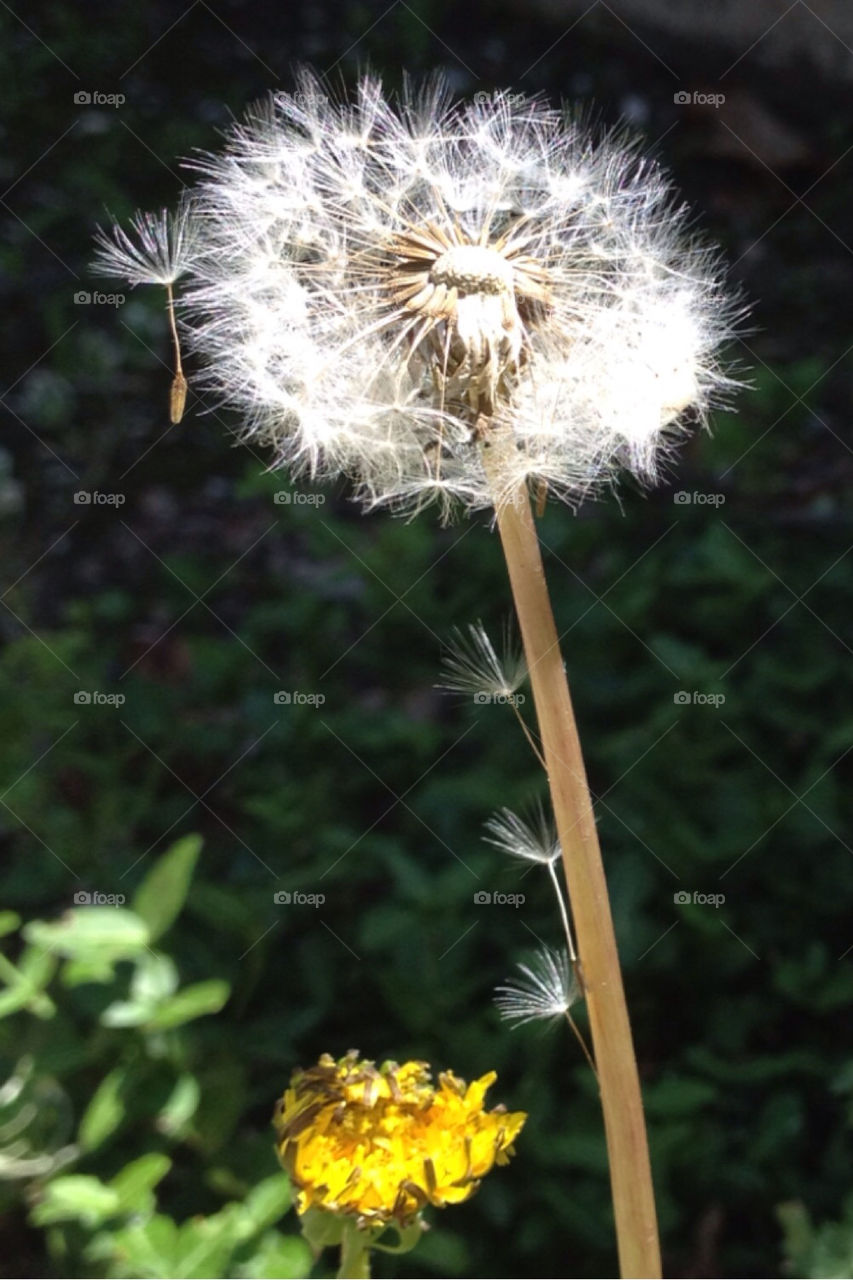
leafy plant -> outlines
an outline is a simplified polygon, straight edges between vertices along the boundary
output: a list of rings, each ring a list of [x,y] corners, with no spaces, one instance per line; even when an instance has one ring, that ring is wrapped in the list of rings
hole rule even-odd
[[[810,1280],[845,1280],[853,1274],[853,1197],[847,1197],[841,1221],[825,1223],[815,1226],[805,1205],[799,1201],[786,1202],[778,1207],[777,1214],[783,1230],[787,1274],[804,1277]]]
[[[82,1274],[116,1277],[287,1277],[305,1274],[311,1257],[302,1239],[273,1229],[292,1203],[288,1181],[280,1170],[251,1185],[222,1168],[212,1182],[241,1196],[213,1212],[195,1213],[180,1223],[159,1207],[155,1188],[172,1173],[190,1175],[192,1150],[218,1149],[217,1122],[206,1124],[204,1106],[204,1057],[186,1036],[194,1021],[221,1011],[229,998],[229,983],[217,978],[182,984],[176,962],[159,946],[184,906],[202,844],[197,835],[180,839],[160,857],[134,893],[130,906],[75,904],[56,919],[21,922],[12,912],[0,919],[11,955],[0,955],[6,1084],[0,1090],[0,1165],[6,1205],[29,1205],[29,1223],[44,1232],[54,1265]],[[107,897],[80,890],[77,900]],[[128,1153],[140,1148],[144,1153],[127,1160]]]

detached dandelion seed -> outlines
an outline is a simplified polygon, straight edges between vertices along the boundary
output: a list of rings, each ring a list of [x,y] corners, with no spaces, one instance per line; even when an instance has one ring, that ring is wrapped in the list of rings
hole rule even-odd
[[[510,698],[523,683],[527,675],[526,662],[519,646],[513,641],[509,627],[505,628],[501,653],[496,650],[481,621],[469,625],[467,634],[458,628],[453,631],[443,662],[442,680],[438,687],[454,692],[480,695],[483,699],[495,697]]]
[[[524,819],[506,807],[487,821],[486,828],[489,833],[485,840],[512,857],[546,866],[558,906],[570,960],[574,966],[577,956],[565,897],[556,869],[557,863],[563,853],[555,826],[540,802],[531,820]]]
[[[526,820],[505,807],[487,821],[486,828],[490,834],[484,839],[511,857],[550,866],[560,859],[561,849],[554,824],[546,815],[544,808],[540,803],[531,820]]]
[[[166,209],[156,213],[137,213],[131,221],[131,235],[115,224],[109,230],[99,229],[96,235],[97,252],[92,267],[101,274],[123,278],[132,286],[151,284],[169,287],[191,269],[199,241],[199,228],[193,216],[191,202],[186,198],[174,214]]]
[[[502,1017],[514,1027],[541,1020],[549,1021],[566,1015],[579,998],[580,994],[568,955],[563,951],[556,951],[541,946],[530,965],[518,964],[523,978],[511,980],[496,988],[495,1003]]]
[[[458,628],[454,630],[444,659],[443,680],[438,686],[452,692],[473,694],[475,703],[496,701],[510,706],[537,760],[544,766],[544,762],[538,746],[521,712],[519,704],[524,702],[524,696],[516,692],[527,677],[527,667],[523,652],[515,642],[509,624],[504,629],[502,651],[499,655],[481,622],[469,625],[467,635]]]
[[[189,199],[185,199],[175,214],[165,210],[158,213],[137,213],[131,223],[133,237],[118,226],[113,226],[109,233],[100,228],[95,238],[98,248],[92,267],[99,273],[124,279],[133,287],[140,284],[155,284],[166,288],[167,307],[175,361],[175,370],[170,391],[170,422],[175,425],[182,420],[188,387],[182,364],[180,343],[175,317],[174,283],[191,268],[198,243],[198,226],[194,219]]]
[[[514,1029],[534,1021],[548,1022],[561,1017],[565,1018],[596,1078],[598,1074],[595,1062],[583,1036],[571,1013],[571,1008],[582,996],[574,973],[573,960],[568,953],[541,946],[530,965],[518,964],[522,977],[497,988],[494,1000],[502,1018],[509,1022]]]

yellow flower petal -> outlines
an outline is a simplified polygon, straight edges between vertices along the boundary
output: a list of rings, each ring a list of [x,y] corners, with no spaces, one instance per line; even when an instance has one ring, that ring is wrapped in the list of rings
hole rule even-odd
[[[427,1064],[416,1060],[402,1065],[385,1063],[379,1068],[352,1051],[337,1061],[325,1053],[314,1068],[296,1071],[275,1115],[279,1156],[298,1189],[297,1209],[300,1214],[313,1207],[356,1216],[363,1224],[410,1221],[427,1203],[439,1207],[467,1200],[476,1190],[482,1177],[497,1164],[505,1164],[513,1153],[512,1144],[525,1123],[526,1114],[483,1110],[484,1097],[497,1077],[493,1071],[468,1085],[450,1072],[441,1073],[436,1089]]]

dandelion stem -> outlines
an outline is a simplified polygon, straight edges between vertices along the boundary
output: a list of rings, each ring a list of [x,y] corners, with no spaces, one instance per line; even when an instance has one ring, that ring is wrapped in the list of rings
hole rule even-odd
[[[341,1241],[340,1264],[337,1280],[369,1280],[371,1275],[370,1258],[370,1246],[372,1235],[358,1229],[354,1221],[348,1220],[344,1225]]]
[[[521,484],[508,498],[496,505],[497,519],[527,661],[568,888],[599,1081],[609,1161],[620,1268],[623,1276],[651,1278],[661,1275],[655,1204],[640,1086],[600,848],[581,749],[542,562],[540,547],[525,484]],[[495,435],[482,453],[495,493],[502,492],[501,439]]]

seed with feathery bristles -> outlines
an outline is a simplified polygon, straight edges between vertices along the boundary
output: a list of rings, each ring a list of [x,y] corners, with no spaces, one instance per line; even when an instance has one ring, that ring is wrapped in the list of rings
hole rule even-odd
[[[175,361],[175,372],[170,390],[169,413],[171,424],[181,423],[185,408],[188,386],[183,370],[179,337],[175,321],[173,284],[190,269],[197,244],[198,226],[194,218],[190,199],[185,197],[175,214],[162,209],[159,214],[137,213],[132,222],[133,236],[128,235],[121,227],[113,226],[111,235],[100,228],[96,236],[98,251],[93,265],[100,273],[126,279],[133,286],[140,284],[157,284],[166,288],[169,322]]]
[[[509,981],[496,989],[495,1002],[502,1017],[516,1027],[532,1021],[547,1020],[566,1015],[579,997],[579,990],[566,952],[556,952],[544,946],[539,949],[530,965],[518,964],[523,978]]]
[[[560,858],[561,848],[553,822],[546,816],[544,808],[540,805],[531,820],[527,820],[505,807],[487,821],[486,827],[490,834],[485,837],[486,841],[512,857],[549,866]]]
[[[467,633],[455,628],[447,645],[443,661],[442,680],[438,687],[457,693],[469,693],[507,698],[514,694],[527,677],[526,661],[519,645],[514,642],[509,625],[504,626],[502,651],[498,653],[481,622],[469,624]]]
[[[131,221],[131,235],[115,224],[108,232],[100,228],[96,235],[97,251],[93,266],[99,273],[127,280],[131,285],[146,284],[172,285],[190,269],[198,243],[198,226],[194,219],[190,201],[185,199],[174,214],[166,210],[156,213],[137,213]]]

